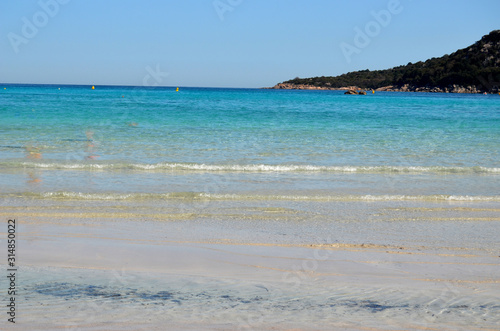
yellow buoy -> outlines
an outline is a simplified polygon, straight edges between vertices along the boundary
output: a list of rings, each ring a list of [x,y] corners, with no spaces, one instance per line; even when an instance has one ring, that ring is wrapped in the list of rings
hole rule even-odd
[[[178,86],[176,89],[177,93],[179,90]]]
[[[94,88],[96,87],[92,86],[92,90],[96,89]]]
[[[376,91],[372,90],[372,94],[376,93],[374,92]]]

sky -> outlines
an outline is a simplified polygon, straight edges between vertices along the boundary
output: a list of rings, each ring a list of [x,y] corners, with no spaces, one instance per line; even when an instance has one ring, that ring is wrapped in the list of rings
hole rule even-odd
[[[500,0],[457,0],[453,1],[427,0],[360,0],[354,1],[320,0],[103,0],[1,0],[0,5],[0,83],[176,86],[257,88],[270,86],[297,77],[334,76],[351,71],[383,69],[444,55],[469,46],[491,31],[500,28]]]

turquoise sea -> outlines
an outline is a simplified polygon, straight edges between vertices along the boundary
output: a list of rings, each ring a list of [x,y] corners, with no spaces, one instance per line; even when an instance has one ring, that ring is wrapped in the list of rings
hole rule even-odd
[[[435,200],[500,200],[500,97],[496,95],[480,95],[378,92],[364,96],[347,96],[341,91],[285,91],[279,90],[200,88],[146,87],[82,86],[51,85],[0,85],[0,194],[39,198],[80,199],[247,199],[390,200],[398,199]]]
[[[344,95],[342,91],[292,91],[257,89],[159,88],[140,87],[0,85],[0,213],[5,220],[16,219],[17,312],[20,329],[136,330],[140,329],[211,330],[280,330],[439,329],[470,330],[470,326],[491,331],[499,324],[498,285],[500,174],[500,95],[476,95],[378,92],[366,95]],[[0,289],[0,296],[7,298],[7,287]],[[7,276],[6,263],[0,269]]]

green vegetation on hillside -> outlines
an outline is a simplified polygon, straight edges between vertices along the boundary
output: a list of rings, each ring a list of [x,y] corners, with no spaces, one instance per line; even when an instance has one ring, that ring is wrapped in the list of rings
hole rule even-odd
[[[500,30],[496,30],[485,36],[481,40],[470,46],[439,58],[433,58],[424,62],[410,63],[405,65],[384,70],[365,70],[353,72],[334,77],[296,78],[283,83],[310,85],[320,87],[326,87],[337,88],[349,86],[355,86],[365,89],[374,89],[387,86],[395,86],[400,87],[406,84],[415,87],[434,87],[445,88],[453,85],[466,86],[476,86],[480,91],[498,92],[500,85]]]

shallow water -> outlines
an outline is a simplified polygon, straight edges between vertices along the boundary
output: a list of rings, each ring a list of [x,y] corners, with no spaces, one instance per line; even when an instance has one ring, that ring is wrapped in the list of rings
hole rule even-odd
[[[169,200],[135,201],[27,200],[23,198],[11,198],[0,209],[0,213],[19,216],[19,232],[23,237],[20,259],[24,264],[19,268],[20,292],[19,319],[25,327],[82,329],[161,329],[167,323],[174,329],[190,330],[201,329],[339,329],[356,330],[369,327],[385,330],[428,328],[468,330],[472,324],[478,329],[492,329],[499,323],[498,286],[498,202],[402,201],[301,201],[233,201],[213,201],[207,205]]]
[[[3,184],[0,193],[58,192],[85,193],[165,193],[180,192],[257,195],[272,190],[274,195],[381,195],[430,196],[437,195],[497,197],[500,174],[500,107],[498,96],[413,93],[378,93],[366,96],[344,96],[341,91],[278,91],[272,90],[183,88],[179,93],[170,88],[98,87],[95,91],[86,86],[8,86],[0,94],[0,179]]]
[[[62,271],[55,268],[29,270],[39,279],[31,281],[22,289],[28,293],[23,304],[31,312],[25,319],[36,320],[38,324],[71,329],[92,329],[92,325],[106,325],[110,329],[156,329],[166,325],[179,329],[194,329],[208,327],[212,329],[267,329],[292,327],[306,329],[340,327],[350,330],[362,327],[378,327],[386,330],[406,328],[440,327],[465,330],[472,325],[482,325],[494,328],[499,319],[494,314],[500,307],[494,297],[485,295],[479,301],[469,291],[448,286],[435,286],[424,291],[416,290],[401,292],[396,288],[373,288],[368,285],[355,287],[340,283],[333,286],[311,287],[307,280],[299,287],[290,289],[279,283],[250,281],[236,282],[230,279],[215,279],[184,276],[183,278],[164,274],[149,275],[140,273],[95,271]],[[50,309],[52,314],[50,320],[45,312]]]

